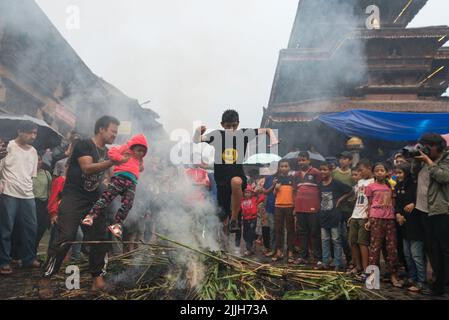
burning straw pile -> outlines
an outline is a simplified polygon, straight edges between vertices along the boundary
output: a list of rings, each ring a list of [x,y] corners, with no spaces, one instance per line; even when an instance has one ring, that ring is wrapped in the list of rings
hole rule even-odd
[[[197,299],[202,300],[268,300],[291,299],[309,300],[362,299],[378,299],[382,297],[371,291],[366,290],[360,285],[355,285],[352,280],[339,273],[331,271],[302,270],[298,268],[285,268],[264,264],[227,253],[219,252],[202,251],[172,240],[159,236],[165,244],[144,244],[138,249],[110,259],[109,272],[109,281],[113,283],[115,287],[112,293],[103,294],[94,296],[84,289],[61,293],[61,299],[79,299],[92,298],[96,299],[145,300]],[[90,277],[84,276],[81,282],[82,287],[89,288]],[[80,266],[81,274],[87,274],[87,264]]]

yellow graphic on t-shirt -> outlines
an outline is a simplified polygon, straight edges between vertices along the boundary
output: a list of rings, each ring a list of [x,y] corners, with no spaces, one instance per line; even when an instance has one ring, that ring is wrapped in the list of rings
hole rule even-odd
[[[237,161],[238,155],[238,154],[237,150],[232,148],[227,148],[229,149],[225,149],[222,154],[222,158],[225,164],[233,164]]]

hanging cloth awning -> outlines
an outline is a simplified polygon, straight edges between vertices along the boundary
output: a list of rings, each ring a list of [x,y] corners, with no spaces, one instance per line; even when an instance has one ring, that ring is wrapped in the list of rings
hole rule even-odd
[[[345,112],[320,115],[319,120],[329,126],[350,136],[368,137],[380,140],[395,141],[416,141],[423,133],[430,132],[445,134],[449,132],[449,113],[411,113],[389,112],[366,110],[351,110]]]

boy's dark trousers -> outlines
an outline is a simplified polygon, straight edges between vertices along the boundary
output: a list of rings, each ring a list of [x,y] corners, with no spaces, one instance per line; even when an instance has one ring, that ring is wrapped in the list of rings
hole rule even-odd
[[[246,245],[246,250],[248,251],[252,251],[253,249],[253,243],[256,238],[256,233],[257,219],[251,219],[249,220],[243,220],[243,237],[245,241]]]
[[[322,261],[321,244],[321,231],[318,217],[318,213],[304,213],[296,212],[297,216],[297,228],[299,236],[300,242],[300,250],[299,254],[300,258],[305,259],[309,256],[309,237],[311,238],[313,257],[315,261]]]
[[[63,196],[59,209],[58,222],[58,230],[56,238],[50,245],[48,249],[48,255],[43,276],[48,278],[58,272],[67,253],[71,246],[70,242],[76,241],[77,231],[82,219],[85,217],[96,200],[90,200],[76,192],[72,191],[70,193]],[[106,256],[111,246],[108,244],[101,243],[99,244],[89,244],[89,271],[94,278],[105,273],[107,262]],[[107,221],[105,215],[99,215],[91,227],[82,226],[85,241],[107,241],[111,238],[107,228]]]
[[[241,231],[242,223],[242,217],[240,212],[238,215],[238,216],[237,220],[239,228],[239,229],[235,234],[235,245],[236,247],[240,247],[241,240],[242,236],[242,229]]]

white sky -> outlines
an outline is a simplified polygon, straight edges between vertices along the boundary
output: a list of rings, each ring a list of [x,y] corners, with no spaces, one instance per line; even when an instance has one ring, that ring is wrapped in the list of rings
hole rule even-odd
[[[148,106],[161,115],[160,120],[168,131],[178,128],[192,130],[193,122],[199,120],[211,128],[219,127],[222,112],[229,106],[239,111],[242,127],[259,127],[262,116],[262,107],[267,106],[278,58],[279,50],[287,46],[297,7],[298,0],[35,0],[57,28],[92,71],[117,87],[126,94],[142,102],[152,100]],[[449,25],[449,0],[430,0],[427,5],[414,20],[410,27],[437,25]],[[71,4],[80,8],[80,29],[67,29],[66,22],[69,15],[66,11]]]

